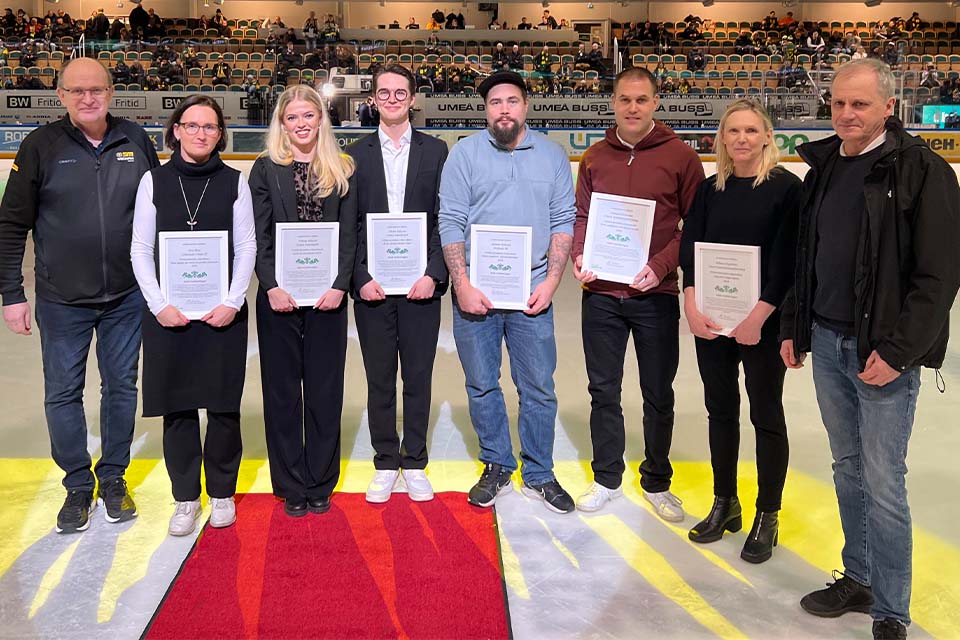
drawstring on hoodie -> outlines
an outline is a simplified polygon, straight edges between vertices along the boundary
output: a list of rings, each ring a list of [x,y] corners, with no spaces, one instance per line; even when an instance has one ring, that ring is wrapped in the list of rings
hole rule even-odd
[[[630,156],[627,163],[627,167],[631,165],[634,159],[635,155],[635,149],[631,148],[630,152]]]

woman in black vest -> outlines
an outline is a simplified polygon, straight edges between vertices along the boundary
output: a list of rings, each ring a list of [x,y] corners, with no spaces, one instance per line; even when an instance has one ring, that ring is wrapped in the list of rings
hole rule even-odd
[[[351,282],[357,236],[356,183],[353,160],[340,152],[320,95],[307,84],[288,88],[280,97],[271,120],[266,149],[251,170],[250,178],[257,232],[257,318],[266,437],[273,493],[285,501],[285,512],[292,517],[328,511],[331,495],[340,475],[340,434],[347,338],[347,312],[345,294]],[[278,286],[275,270],[275,223],[339,222],[338,270],[331,287],[311,306],[300,307],[290,293]]]
[[[131,254],[135,275],[149,307],[143,318],[143,393],[144,417],[163,415],[163,452],[177,507],[168,527],[170,535],[188,535],[195,530],[195,521],[200,516],[201,462],[205,470],[206,490],[211,499],[211,527],[226,527],[236,520],[234,499],[242,450],[239,411],[246,367],[247,315],[245,296],[256,258],[256,241],[250,192],[242,173],[223,164],[218,152],[224,149],[226,133],[221,108],[208,96],[194,95],[181,102],[166,125],[165,144],[174,150],[169,162],[144,175],[137,193]],[[187,232],[192,231],[227,231],[231,280],[225,301],[194,322],[166,300],[158,284],[160,232]],[[206,440],[201,446],[199,408],[207,409]]]

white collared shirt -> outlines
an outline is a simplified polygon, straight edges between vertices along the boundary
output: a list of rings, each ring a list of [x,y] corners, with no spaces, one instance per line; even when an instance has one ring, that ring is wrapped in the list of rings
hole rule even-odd
[[[886,131],[884,130],[863,149],[858,155],[863,155],[881,146],[885,141],[886,135]],[[841,143],[839,152],[841,157],[847,157],[849,156],[844,149],[844,145]]]
[[[377,128],[381,147],[386,184],[389,213],[395,214],[403,212],[406,181],[412,133],[412,127],[407,122],[407,128],[400,138],[400,145],[399,150],[392,140],[382,128]]]

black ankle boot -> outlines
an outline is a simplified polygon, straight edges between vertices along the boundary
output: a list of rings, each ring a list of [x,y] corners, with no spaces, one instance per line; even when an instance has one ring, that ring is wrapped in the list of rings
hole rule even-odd
[[[721,539],[724,531],[737,532],[742,529],[742,510],[737,496],[729,497],[723,497],[717,496],[710,512],[706,518],[689,531],[688,536],[690,540],[699,543],[709,543]]]
[[[751,563],[757,564],[767,561],[772,555],[773,549],[778,543],[778,512],[757,512],[753,525],[741,553],[741,559]]]

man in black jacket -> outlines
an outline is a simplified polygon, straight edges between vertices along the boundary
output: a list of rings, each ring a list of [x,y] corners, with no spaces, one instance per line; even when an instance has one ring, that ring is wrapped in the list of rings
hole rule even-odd
[[[430,414],[432,378],[441,314],[441,298],[447,287],[448,276],[442,252],[438,228],[438,194],[441,171],[447,155],[447,143],[413,130],[408,117],[415,100],[415,77],[402,65],[387,64],[373,76],[373,92],[380,115],[379,129],[358,141],[347,150],[356,162],[357,182],[368,186],[358,192],[358,238],[353,280],[354,311],[367,378],[369,427],[374,450],[375,475],[368,488],[365,499],[376,504],[388,501],[395,487],[405,485],[412,501],[432,500],[433,490],[424,470],[428,462],[427,436]],[[426,212],[425,226],[415,247],[423,247],[426,267],[415,280],[401,282],[376,270],[371,258],[383,250],[382,243],[367,245],[368,214],[388,212],[393,216],[411,212]],[[398,437],[396,427],[397,358],[403,382],[403,441]]]
[[[45,408],[53,458],[63,471],[67,497],[57,517],[57,532],[65,533],[86,530],[93,507],[95,480],[99,481],[98,497],[108,523],[129,520],[137,514],[123,477],[129,463],[136,411],[141,316],[145,307],[132,270],[130,252],[135,197],[142,174],[159,164],[153,144],[140,126],[107,114],[113,91],[108,71],[92,58],[76,58],[62,68],[57,95],[67,109],[67,117],[31,132],[20,145],[0,207],[0,285],[4,322],[13,333],[31,336],[31,315],[24,289],[22,264],[28,232],[32,232],[36,258],[36,320],[40,335],[45,391]],[[82,406],[87,356],[95,331],[97,336],[97,357],[101,380],[100,417],[101,457],[93,472],[87,448],[87,427]]]
[[[842,551],[843,573],[826,589],[809,593],[800,604],[810,614],[831,618],[853,610],[872,614],[874,638],[904,638],[910,619],[912,532],[905,482],[905,460],[920,384],[920,367],[940,368],[946,353],[950,310],[960,284],[960,191],[954,171],[919,139],[907,134],[892,114],[895,102],[893,74],[881,60],[861,59],[839,66],[833,79],[831,110],[837,136],[800,146],[799,153],[811,168],[805,179],[802,198],[795,285],[782,306],[781,355],[788,368],[801,368],[805,353],[812,352],[815,391],[834,460],[834,477],[845,543]]]

